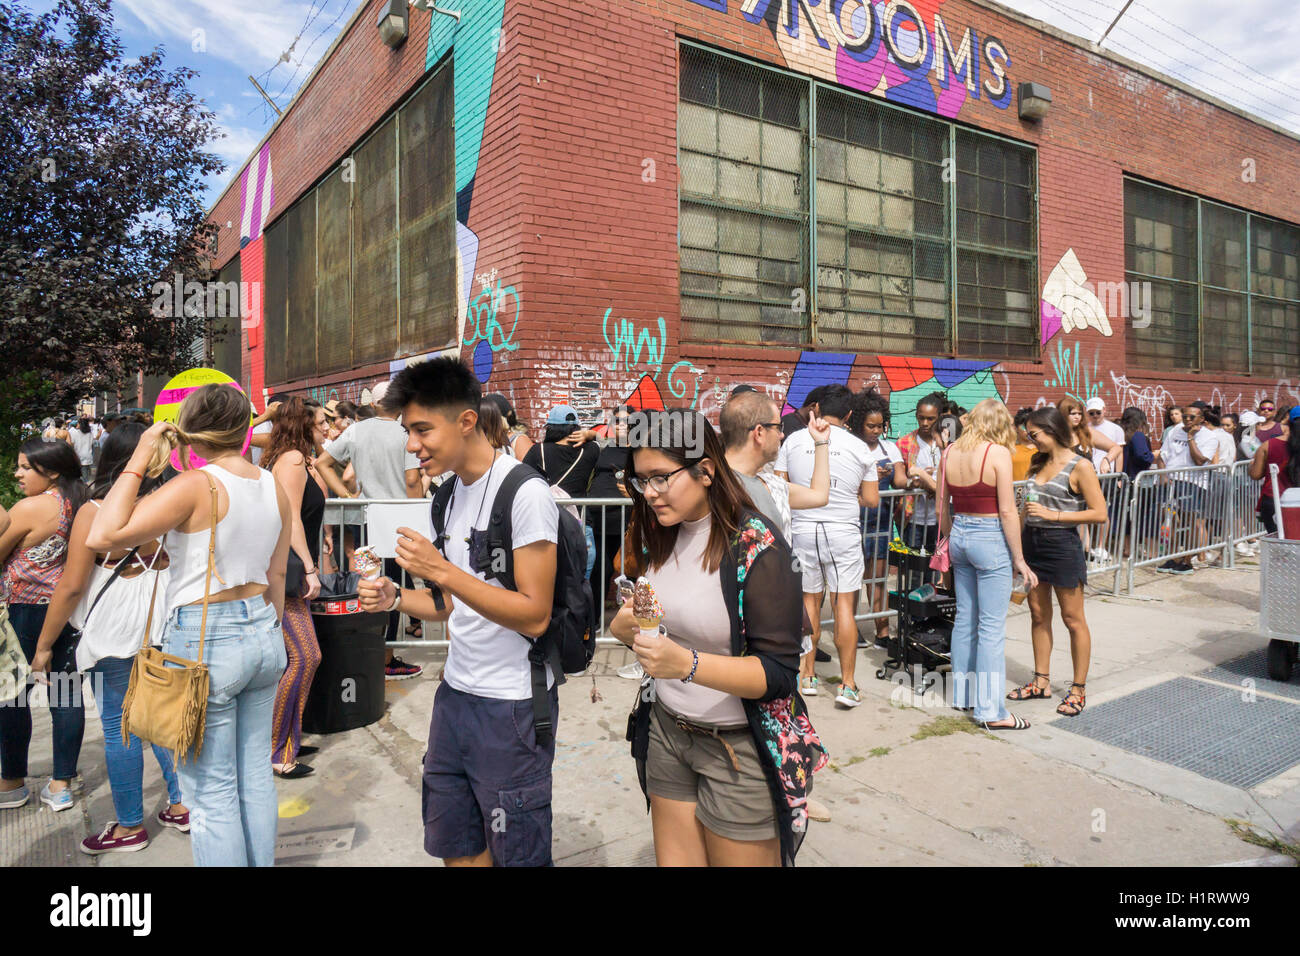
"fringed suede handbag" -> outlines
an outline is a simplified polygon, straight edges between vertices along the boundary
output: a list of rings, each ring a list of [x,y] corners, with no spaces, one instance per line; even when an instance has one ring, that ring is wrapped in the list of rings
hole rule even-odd
[[[122,729],[124,745],[129,746],[130,735],[174,751],[178,762],[184,763],[192,750],[196,758],[202,751],[209,686],[209,671],[202,659],[212,578],[214,570],[218,498],[214,479],[205,473],[211,492],[211,525],[197,662],[166,654],[149,644],[157,585],[156,579],[142,646],[135,658],[128,688],[123,704]]]

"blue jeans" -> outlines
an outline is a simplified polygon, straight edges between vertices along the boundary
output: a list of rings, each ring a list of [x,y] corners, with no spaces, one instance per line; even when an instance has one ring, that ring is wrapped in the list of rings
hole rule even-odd
[[[960,708],[973,707],[976,721],[999,721],[1009,717],[1005,704],[1005,621],[1012,588],[1012,561],[999,518],[955,514],[948,543],[958,607],[951,641],[951,661],[954,686],[953,705]]]
[[[52,647],[48,694],[53,740],[53,761],[52,780],[70,780],[75,777],[84,729],[84,706],[81,681],[75,662],[77,633],[66,625]],[[28,697],[35,680],[29,675],[27,688],[11,701],[0,701],[0,776],[8,780],[22,779],[28,776],[28,754],[32,733],[32,719]],[[8,604],[9,619],[29,664],[34,656],[49,604]]]
[[[138,737],[131,735],[129,745],[123,744],[121,731],[123,700],[128,687],[134,658],[102,658],[90,669],[103,729],[107,770],[118,824],[124,827],[138,826],[144,822],[143,794],[144,744]],[[167,786],[169,805],[182,803],[180,786],[169,750],[152,744],[153,753],[162,771]]]
[[[195,866],[272,866],[274,861],[278,805],[271,763],[271,747],[274,698],[288,659],[284,640],[273,606],[260,597],[210,605],[203,654],[211,675],[202,753],[179,765],[182,788],[191,811],[191,841]],[[190,605],[172,609],[164,636],[164,652],[190,660],[197,660],[202,606]]]
[[[595,535],[591,526],[584,523],[584,530],[587,547],[587,559],[585,573],[586,580],[590,580],[596,559],[596,548]]]

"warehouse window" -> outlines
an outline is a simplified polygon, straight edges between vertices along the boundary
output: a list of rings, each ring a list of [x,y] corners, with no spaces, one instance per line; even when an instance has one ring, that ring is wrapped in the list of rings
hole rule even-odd
[[[215,317],[209,347],[209,364],[237,381],[242,379],[241,354],[242,348],[240,311],[243,305],[240,292],[241,270],[240,256],[235,255],[220,271],[217,277],[220,288],[216,300]]]
[[[963,129],[864,96],[683,44],[679,112],[679,244],[683,337],[702,342],[813,344],[846,350],[1030,357],[1037,355],[1035,157],[1033,149]]]
[[[1130,362],[1154,368],[1217,371],[1244,374],[1283,375],[1300,360],[1300,289],[1300,228],[1136,180],[1125,180],[1126,269],[1129,283],[1150,283],[1151,321],[1144,326],[1131,325],[1127,337]]]
[[[807,306],[795,290],[806,290],[808,273],[806,176],[808,121],[807,85],[773,72],[684,47],[679,116],[680,215],[679,227],[683,336],[693,340],[805,343]]]
[[[452,70],[449,63],[413,94],[322,181],[265,230],[266,379],[271,383],[301,379],[445,347],[455,339],[457,324],[454,149],[452,143]]]

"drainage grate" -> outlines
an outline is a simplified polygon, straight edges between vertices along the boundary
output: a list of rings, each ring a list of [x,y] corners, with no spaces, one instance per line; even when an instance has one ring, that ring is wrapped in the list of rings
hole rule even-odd
[[[1284,683],[1273,680],[1267,676],[1267,650],[1261,649],[1244,656],[1224,662],[1205,671],[1200,672],[1199,676],[1234,684],[1238,684],[1244,679],[1249,678],[1254,680],[1256,689],[1300,701],[1300,681],[1294,680]]]
[[[1089,708],[1077,717],[1055,721],[1053,726],[1235,786],[1249,788],[1282,773],[1300,763],[1300,707],[1260,696],[1245,702],[1241,691],[1182,676],[1112,701]]]

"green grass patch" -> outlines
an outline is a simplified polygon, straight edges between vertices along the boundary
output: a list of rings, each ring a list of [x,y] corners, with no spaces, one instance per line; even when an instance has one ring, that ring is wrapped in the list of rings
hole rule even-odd
[[[921,726],[911,737],[915,740],[921,740],[932,737],[947,736],[956,733],[978,734],[986,736],[993,736],[986,733],[975,724],[966,718],[954,716],[940,716]]]
[[[889,747],[878,747],[870,749],[869,756],[874,757],[880,757],[889,754],[892,749]]]
[[[1269,849],[1276,853],[1287,856],[1296,861],[1300,865],[1300,845],[1287,843],[1271,835],[1262,833],[1249,823],[1240,820],[1225,818],[1227,824],[1238,838],[1249,844]]]

